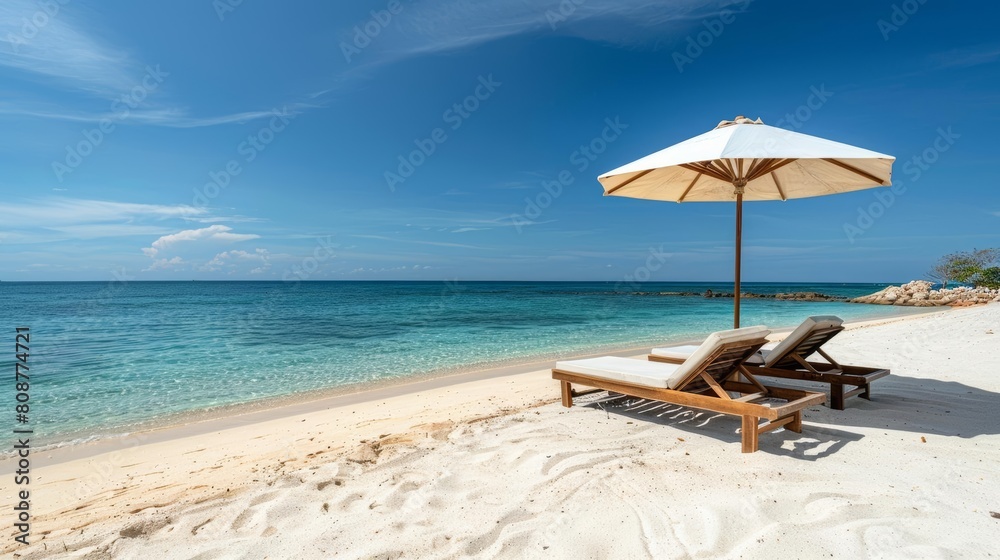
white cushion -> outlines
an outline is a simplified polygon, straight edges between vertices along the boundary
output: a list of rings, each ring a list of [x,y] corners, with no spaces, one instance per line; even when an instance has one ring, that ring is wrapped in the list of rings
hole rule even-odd
[[[693,351],[683,364],[671,364],[609,356],[587,359],[556,362],[556,370],[595,377],[626,382],[650,387],[675,389],[694,371],[702,367],[711,354],[722,344],[753,340],[766,337],[770,331],[763,325],[716,332],[708,336],[704,342]]]
[[[682,345],[678,346],[663,348],[653,348],[651,352],[654,355],[684,361],[693,353],[698,349],[698,345]]]
[[[682,345],[673,347],[659,348],[653,348],[651,354],[676,360],[683,361],[687,359],[699,347],[695,345]],[[746,363],[761,365],[764,363],[764,358],[778,343],[768,343],[763,346],[759,352],[748,359]]]
[[[667,388],[669,379],[680,366],[643,360],[609,356],[604,357],[567,361],[560,361],[556,363],[556,369],[567,372],[657,388]]]
[[[765,365],[769,367],[776,363],[782,359],[814,331],[822,329],[836,327],[842,325],[843,321],[841,318],[834,316],[813,316],[807,318],[783,340],[766,354],[764,358]]]
[[[705,366],[706,362],[719,346],[725,344],[765,338],[770,332],[765,326],[753,326],[743,328],[716,332],[709,335],[701,345],[681,364],[668,381],[668,388],[675,388],[693,372]]]

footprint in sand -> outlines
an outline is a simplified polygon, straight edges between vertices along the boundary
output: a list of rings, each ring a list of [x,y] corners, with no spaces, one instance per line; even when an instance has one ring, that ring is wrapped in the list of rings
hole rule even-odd
[[[162,529],[171,523],[170,517],[161,519],[145,520],[129,525],[121,530],[119,534],[123,538],[139,538],[148,537],[154,533]]]

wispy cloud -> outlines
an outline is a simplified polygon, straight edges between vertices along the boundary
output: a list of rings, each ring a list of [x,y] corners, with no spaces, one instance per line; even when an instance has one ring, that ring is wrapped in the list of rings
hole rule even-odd
[[[476,2],[459,0],[411,4],[397,20],[398,29],[386,32],[369,49],[378,53],[369,59],[368,67],[417,56],[457,50],[513,36],[534,33],[554,33],[622,45],[653,44],[662,38],[665,27],[685,28],[693,21],[698,21],[727,6],[745,4],[746,0],[678,0],[668,3],[646,0],[588,0],[584,2],[568,2],[564,0],[487,0]],[[349,41],[351,31],[344,29],[345,40]],[[628,26],[629,33],[621,33],[621,25]]]
[[[959,68],[965,68],[994,63],[1000,60],[1000,46],[994,45],[954,49],[945,52],[932,54],[929,58],[931,65],[934,69]]]
[[[114,112],[112,101],[141,85],[145,87],[151,66],[129,54],[128,49],[102,38],[110,34],[101,24],[101,18],[78,2],[40,2],[33,0],[4,0],[0,5],[0,69],[6,68],[16,77],[43,85],[20,95],[15,91],[6,91],[0,106],[0,116],[82,122],[95,122],[108,118],[121,123],[179,128],[192,128],[244,123],[273,117],[278,110],[295,114],[324,106],[325,92],[311,93],[273,108],[247,110],[221,115],[194,115],[185,108],[171,105],[164,100],[145,99],[140,107],[131,107],[127,119]],[[46,102],[44,98],[53,92],[73,92],[84,95],[73,101]],[[155,64],[157,78],[169,80],[170,69],[161,69]],[[166,95],[156,86],[158,96]]]
[[[256,239],[261,236],[254,234],[240,234],[232,232],[232,228],[222,225],[214,225],[205,228],[181,231],[173,234],[162,236],[152,243],[150,247],[142,249],[143,253],[152,258],[156,257],[161,252],[179,243],[199,241],[216,241],[228,243]]]
[[[400,238],[393,238],[385,236],[361,234],[354,234],[349,237],[378,240],[396,243],[414,244],[423,245],[459,248],[467,248],[480,250],[485,248],[476,246],[456,243],[428,241]]]
[[[321,103],[307,103],[297,102],[285,104],[271,109],[239,112],[225,115],[200,117],[191,115],[184,109],[165,107],[153,107],[130,110],[127,118],[121,118],[121,114],[110,110],[104,111],[77,110],[47,105],[34,100],[25,99],[17,102],[7,101],[0,101],[0,115],[22,118],[33,118],[71,122],[96,123],[104,119],[123,124],[158,126],[174,128],[197,128],[231,124],[243,124],[251,121],[273,118],[278,115],[295,116],[305,111],[324,107]]]
[[[207,209],[184,205],[162,205],[54,197],[49,197],[21,202],[0,202],[0,213],[6,226],[52,227],[102,223],[127,223],[137,219],[149,219],[160,220],[165,219],[194,217],[207,213]]]
[[[4,0],[0,5],[0,38],[7,43],[1,46],[5,52],[0,57],[0,65],[15,69],[28,78],[35,79],[57,88],[82,91],[102,96],[112,95],[123,92],[134,84],[133,70],[139,67],[119,48],[106,44],[100,37],[100,31],[87,21],[83,8],[75,5],[71,9],[65,3],[51,2],[60,9],[54,14],[48,14],[39,3],[31,0]],[[33,22],[45,21],[44,26]],[[33,29],[29,34],[24,30]]]
[[[62,226],[47,228],[65,234],[75,239],[92,239],[114,237],[122,237],[163,235],[169,233],[173,229],[161,226],[126,224],[91,224]]]

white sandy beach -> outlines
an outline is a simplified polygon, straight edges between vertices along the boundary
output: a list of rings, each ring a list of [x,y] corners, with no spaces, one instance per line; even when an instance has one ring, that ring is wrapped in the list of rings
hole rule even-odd
[[[547,370],[451,377],[143,434],[122,442],[33,454],[31,546],[21,547],[7,538],[2,551],[19,558],[639,558],[942,558],[999,556],[1000,494],[1000,305],[991,305],[851,326],[827,347],[841,362],[889,367],[892,375],[873,384],[873,401],[851,398],[845,412],[818,406],[806,410],[801,435],[782,430],[762,435],[759,453],[740,454],[739,419],[672,406],[631,409],[619,403],[602,409],[581,398],[572,410],[559,406],[559,387]],[[11,486],[5,486],[5,511],[11,512]]]

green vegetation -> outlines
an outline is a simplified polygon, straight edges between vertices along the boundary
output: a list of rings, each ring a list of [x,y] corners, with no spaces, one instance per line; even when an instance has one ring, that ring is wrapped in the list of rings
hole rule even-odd
[[[940,283],[943,288],[947,288],[949,282],[970,283],[978,287],[1000,288],[1000,262],[1000,249],[994,248],[992,249],[974,250],[970,252],[960,252],[947,255],[937,261],[928,274],[930,278]]]

